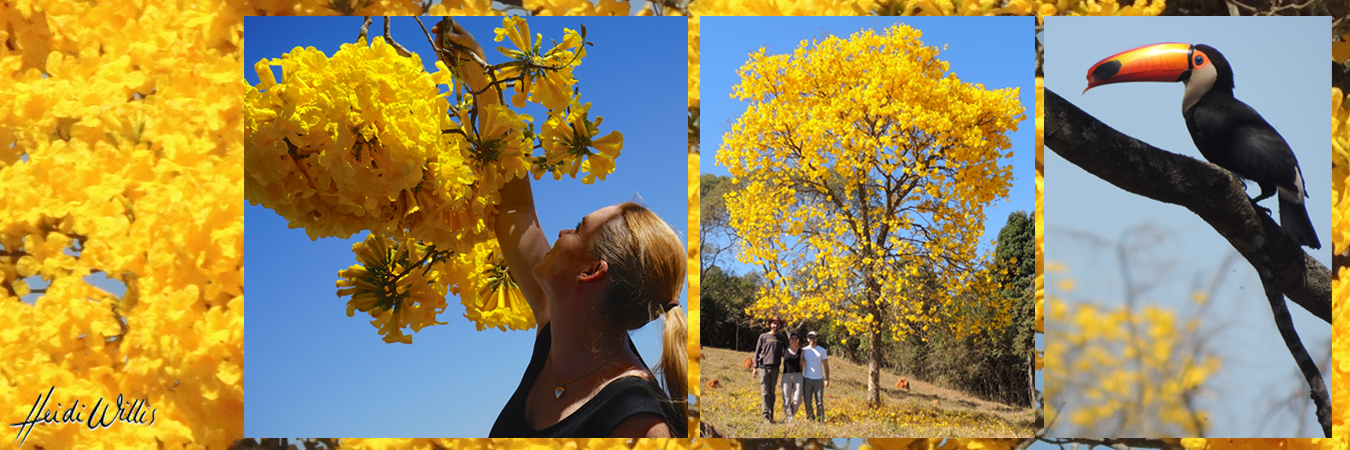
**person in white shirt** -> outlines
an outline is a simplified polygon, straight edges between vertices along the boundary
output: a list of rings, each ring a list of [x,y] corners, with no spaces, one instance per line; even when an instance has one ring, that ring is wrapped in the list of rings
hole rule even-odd
[[[803,372],[803,391],[805,395],[805,408],[808,419],[824,422],[826,417],[823,402],[824,390],[828,387],[830,377],[827,350],[818,345],[816,332],[812,331],[807,334],[808,346],[802,349]]]

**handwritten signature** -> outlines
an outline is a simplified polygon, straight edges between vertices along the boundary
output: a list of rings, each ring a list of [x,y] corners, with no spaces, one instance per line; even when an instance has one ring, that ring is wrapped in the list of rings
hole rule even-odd
[[[150,426],[154,423],[156,410],[148,407],[145,398],[132,401],[125,401],[120,393],[115,402],[111,401],[105,403],[101,396],[93,405],[92,409],[85,420],[84,411],[89,404],[78,399],[62,412],[62,404],[58,403],[55,409],[46,409],[54,393],[55,386],[51,387],[46,395],[39,394],[30,412],[23,422],[11,423],[10,426],[21,428],[15,438],[21,447],[35,425],[78,423],[85,422],[88,429],[93,430],[110,427],[118,421],[134,424]],[[113,411],[114,405],[116,409],[113,416],[109,418],[108,413]],[[146,417],[148,412],[149,417],[147,422]]]

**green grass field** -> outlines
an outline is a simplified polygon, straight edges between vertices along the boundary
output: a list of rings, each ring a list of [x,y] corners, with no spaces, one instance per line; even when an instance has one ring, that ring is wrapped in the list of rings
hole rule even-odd
[[[1034,433],[1035,410],[976,399],[957,391],[942,388],[910,378],[910,389],[906,391],[893,388],[899,376],[883,371],[880,377],[882,406],[877,408],[866,407],[866,367],[853,364],[838,358],[831,358],[831,384],[824,399],[826,414],[825,424],[806,421],[804,405],[790,422],[783,423],[781,389],[777,390],[774,425],[764,421],[760,414],[759,383],[742,364],[751,353],[704,347],[702,351],[701,380],[704,385],[701,398],[702,418],[728,437],[746,438],[853,437],[1031,437]],[[712,379],[718,379],[719,387],[709,388],[705,385]]]

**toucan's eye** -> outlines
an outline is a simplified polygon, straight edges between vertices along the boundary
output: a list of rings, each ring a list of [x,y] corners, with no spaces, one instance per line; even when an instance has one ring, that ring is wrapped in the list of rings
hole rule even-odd
[[[1199,66],[1203,65],[1204,61],[1204,57],[1201,55],[1195,55],[1194,58],[1194,66]]]

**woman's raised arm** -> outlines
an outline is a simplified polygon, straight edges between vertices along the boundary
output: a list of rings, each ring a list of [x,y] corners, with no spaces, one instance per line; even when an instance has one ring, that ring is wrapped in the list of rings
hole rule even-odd
[[[495,225],[495,231],[513,278],[519,286],[525,298],[532,309],[539,330],[550,321],[549,306],[542,289],[533,274],[533,268],[542,261],[545,255],[551,248],[540,226],[535,209],[528,176],[507,183],[501,190],[501,203],[497,206],[498,212]]]
[[[540,286],[533,276],[533,267],[539,263],[551,248],[540,226],[535,209],[528,175],[505,184],[500,192],[501,200],[498,206],[494,230],[512,276],[532,310],[539,330],[550,320],[547,301]],[[482,62],[486,62],[482,48],[473,36],[451,18],[445,18],[433,28],[439,46],[448,52],[441,54],[441,59],[447,66],[455,69],[457,75],[473,91],[483,93],[476,96],[480,107],[499,103],[499,94],[495,88],[482,92],[488,83]]]

